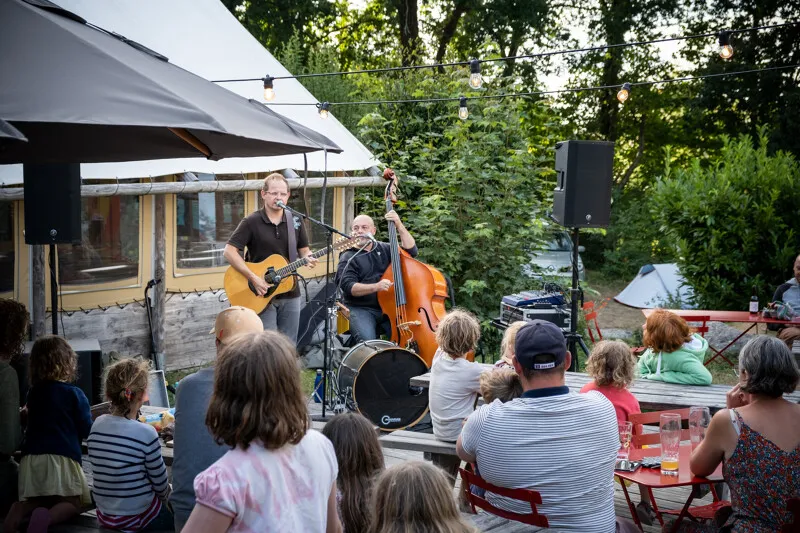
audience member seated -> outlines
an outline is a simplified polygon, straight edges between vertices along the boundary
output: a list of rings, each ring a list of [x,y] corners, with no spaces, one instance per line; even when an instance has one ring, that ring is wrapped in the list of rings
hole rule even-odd
[[[586,371],[593,380],[582,387],[580,392],[598,391],[606,397],[615,408],[618,424],[629,421],[629,415],[641,413],[639,402],[636,398],[628,389],[635,379],[637,362],[628,345],[620,341],[601,341],[594,345],[586,366]],[[636,508],[639,519],[646,525],[652,525],[655,515],[646,487],[639,485],[640,501]]]
[[[800,315],[800,255],[794,260],[793,271],[794,277],[778,287],[773,297],[773,302],[782,302],[790,306],[796,315]],[[782,340],[791,348],[794,341],[800,340],[800,326],[785,326],[777,325],[778,338]]]
[[[679,384],[710,385],[713,377],[703,363],[709,343],[699,334],[691,334],[689,326],[685,320],[674,313],[661,309],[657,309],[649,315],[644,326],[643,341],[647,350],[641,355],[638,366],[641,378]]]
[[[174,514],[174,527],[177,532],[181,531],[195,505],[194,480],[198,474],[209,467],[226,453],[231,447],[219,444],[214,440],[205,424],[206,412],[212,396],[215,371],[213,366],[201,370],[181,380],[176,396],[175,411],[174,456],[172,467],[172,477],[173,489],[169,502]],[[210,333],[215,335],[217,354],[234,338],[243,334],[263,332],[263,324],[259,316],[249,308],[238,306],[232,306],[217,314],[214,327]]]
[[[783,394],[793,392],[800,380],[800,372],[790,350],[778,339],[766,336],[757,336],[746,343],[739,356],[739,383],[727,394],[727,407],[714,415],[703,440],[692,454],[690,466],[693,473],[702,476],[710,475],[722,462],[724,477],[730,488],[733,513],[728,519],[726,532],[781,532],[781,526],[792,521],[791,514],[787,509],[787,499],[800,497],[800,406],[783,399]]]
[[[194,533],[306,532],[311,533],[340,533],[341,527],[336,508],[336,480],[338,471],[335,453],[331,442],[319,432],[309,430],[309,417],[301,384],[296,352],[293,343],[282,334],[271,330],[255,334],[241,335],[231,341],[218,356],[212,399],[207,411],[206,422],[214,438],[233,448],[195,479],[196,505],[185,526],[185,530]]]
[[[29,326],[29,316],[25,306],[11,299],[0,299],[0,372],[0,517],[4,517],[13,503],[17,501],[18,467],[12,456],[18,450],[22,439],[19,410],[20,405],[18,375],[11,365],[22,353]]]
[[[376,482],[371,505],[371,521],[368,533],[478,533],[477,529],[462,518],[458,510],[453,494],[452,484],[442,470],[428,463],[417,461],[409,461],[388,468],[380,476]]]
[[[527,323],[524,321],[515,321],[507,327],[502,338],[500,348],[501,358],[493,365],[498,368],[508,368],[513,370],[512,358],[514,351],[514,347],[516,336],[520,328]]]
[[[483,398],[485,403],[491,403],[496,400],[504,403],[520,397],[523,392],[522,385],[518,375],[512,368],[506,368],[498,368],[490,372],[485,372],[480,376],[479,381],[480,394]]]
[[[476,349],[480,335],[480,326],[476,316],[459,308],[450,311],[438,325],[436,333],[436,339],[439,346],[432,363],[429,393],[429,404],[434,436],[441,441],[454,442],[458,439],[464,420],[473,412],[479,390],[479,378],[483,370],[482,365],[467,360],[466,355]],[[433,455],[435,464],[446,470],[454,482],[460,462],[457,456]]]
[[[88,441],[88,454],[92,467],[93,481],[92,492],[97,508],[97,518],[101,527],[127,532],[136,532],[146,530],[172,530],[174,517],[165,504],[170,491],[166,467],[163,461],[158,433],[153,426],[138,421],[137,417],[143,403],[148,401],[149,362],[134,357],[117,362],[108,368],[104,388],[106,399],[111,402],[111,413],[102,415],[95,420]]]
[[[571,393],[565,383],[565,371],[572,361],[562,331],[553,323],[535,319],[521,328],[516,336],[513,364],[524,390],[521,397],[505,403],[497,401],[480,407],[467,420],[457,444],[457,451],[461,459],[480,465],[480,476],[492,484],[509,488],[526,488],[540,492],[544,502],[539,508],[555,530],[606,533],[616,531],[613,476],[619,441],[617,421],[613,405],[599,392],[594,391],[583,394]],[[487,500],[496,507],[519,513],[531,512],[527,504],[487,493]]]
[[[337,510],[345,532],[365,532],[369,521],[369,503],[372,496],[372,487],[377,477],[384,469],[384,460],[383,451],[372,423],[360,414],[350,412],[337,415],[325,424],[322,432],[333,444],[339,469],[337,481]]]
[[[89,489],[81,464],[81,443],[89,434],[92,424],[89,402],[81,389],[71,383],[76,379],[78,358],[66,340],[60,337],[46,336],[38,339],[33,345],[29,360],[29,368],[31,385],[26,402],[27,423],[22,448],[18,488],[20,501],[13,504],[4,522],[4,533],[15,533],[22,519],[30,514],[28,533],[46,532],[49,525],[63,522],[79,514],[81,507],[92,503]]]

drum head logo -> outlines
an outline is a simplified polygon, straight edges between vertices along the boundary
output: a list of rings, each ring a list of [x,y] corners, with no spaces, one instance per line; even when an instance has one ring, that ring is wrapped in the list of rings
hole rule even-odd
[[[390,423],[394,423],[401,422],[401,418],[395,418],[391,417],[388,415],[383,415],[381,419],[381,423],[384,425],[389,425]]]

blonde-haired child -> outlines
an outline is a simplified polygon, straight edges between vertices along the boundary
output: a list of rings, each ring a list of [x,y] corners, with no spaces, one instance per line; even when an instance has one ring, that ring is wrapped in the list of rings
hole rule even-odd
[[[91,503],[90,493],[81,465],[81,441],[89,435],[92,424],[89,402],[81,389],[71,383],[76,379],[78,357],[65,339],[55,336],[47,336],[39,339],[33,345],[29,360],[31,387],[26,401],[27,425],[23,442],[18,484],[20,501],[12,505],[4,523],[5,532],[15,532],[23,518],[32,512],[27,531],[34,533],[47,531],[48,526],[66,521],[79,513],[82,506]]]
[[[636,377],[637,361],[630,348],[626,343],[619,341],[600,341],[594,346],[587,362],[586,371],[593,380],[582,387],[580,392],[599,391],[613,404],[619,422],[627,422],[630,414],[637,414],[641,412],[638,400],[628,389]],[[641,500],[636,508],[639,519],[647,525],[652,525],[655,515],[645,486],[639,486]]]
[[[369,533],[404,533],[413,532],[458,533],[477,533],[476,529],[461,517],[452,492],[452,487],[444,473],[436,467],[422,461],[409,461],[391,467],[384,471],[377,480],[372,500],[372,516]]]
[[[111,402],[111,413],[99,417],[95,422],[88,440],[88,452],[94,479],[92,491],[97,507],[97,516],[101,527],[128,532],[137,532],[149,526],[154,529],[172,528],[173,519],[165,504],[170,492],[166,468],[162,457],[160,442],[155,427],[137,421],[137,414],[144,402],[148,401],[149,362],[134,357],[117,362],[107,369],[104,389],[107,400]]]
[[[514,354],[514,349],[517,332],[527,323],[524,321],[515,321],[507,327],[502,338],[500,349],[501,357],[495,364],[495,368],[509,368],[513,370],[512,358]]]
[[[496,400],[499,400],[504,403],[520,397],[523,392],[522,385],[518,375],[515,370],[506,368],[499,368],[490,372],[484,372],[479,378],[480,393],[486,403],[490,403]]]

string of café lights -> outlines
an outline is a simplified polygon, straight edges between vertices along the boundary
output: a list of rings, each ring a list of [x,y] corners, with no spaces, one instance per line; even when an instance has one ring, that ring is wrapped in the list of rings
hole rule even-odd
[[[322,73],[316,73],[279,76],[266,76],[262,78],[247,78],[214,80],[218,83],[262,81],[264,88],[264,98],[268,105],[316,105],[321,118],[327,118],[332,106],[352,105],[418,103],[452,101],[459,100],[459,117],[465,120],[468,116],[466,102],[473,99],[502,98],[518,96],[529,96],[598,90],[618,89],[617,96],[622,104],[629,98],[632,87],[695,80],[709,77],[730,76],[797,67],[793,66],[776,67],[690,77],[632,83],[626,82],[621,85],[588,87],[557,90],[493,95],[407,100],[347,102],[289,103],[274,103],[275,93],[274,80],[337,76],[370,73],[379,73],[459,66],[470,66],[469,88],[480,89],[483,83],[480,64],[485,63],[553,56],[678,41],[708,38],[717,36],[720,56],[727,61],[735,53],[730,39],[733,34],[764,30],[800,24],[800,20],[782,23],[732,30],[723,30],[718,32],[662,38],[645,41],[638,41],[520,55],[486,59],[473,59],[469,61],[405,66]]]

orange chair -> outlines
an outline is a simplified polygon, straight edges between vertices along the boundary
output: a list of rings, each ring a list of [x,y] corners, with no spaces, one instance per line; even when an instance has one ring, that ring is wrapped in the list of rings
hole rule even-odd
[[[675,409],[634,414],[629,415],[629,420],[633,425],[633,431],[631,441],[632,447],[639,448],[660,443],[660,436],[659,432],[643,433],[643,426],[649,424],[659,424],[661,414],[670,413],[680,414],[682,422],[688,421],[690,409]],[[690,507],[687,512],[693,520],[711,520],[719,509],[731,505],[730,501],[720,500],[713,483],[708,482],[714,501],[710,504]],[[664,522],[661,514],[680,515],[681,510],[659,510],[654,497],[652,489],[648,488],[648,495],[657,517],[663,528]],[[689,429],[681,429],[681,441],[690,440]]]
[[[510,489],[493,485],[476,475],[471,465],[467,465],[467,469],[459,469],[462,482],[462,489],[465,499],[470,505],[473,513],[477,513],[476,507],[496,516],[526,524],[546,528],[550,527],[547,518],[538,512],[537,506],[542,504],[541,494],[536,491],[528,489]],[[472,485],[501,496],[521,501],[529,504],[531,508],[531,514],[515,513],[498,508],[489,503],[485,498],[472,493],[471,489]]]
[[[597,318],[597,309],[596,311],[594,302],[587,302],[583,304],[584,317],[586,321],[587,332],[592,343],[596,342],[603,339]],[[595,335],[592,330],[593,327],[597,336],[597,340],[595,339]]]

